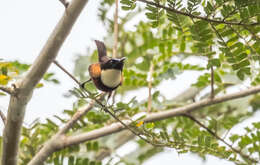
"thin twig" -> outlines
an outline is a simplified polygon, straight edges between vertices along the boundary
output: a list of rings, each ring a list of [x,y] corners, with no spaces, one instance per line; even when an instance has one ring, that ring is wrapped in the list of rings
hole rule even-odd
[[[6,120],[7,120],[5,115],[0,109],[0,116],[4,124],[5,126],[6,124]]]
[[[118,0],[115,0],[115,6],[114,21],[114,44],[112,57],[115,58],[117,57],[117,53],[118,41]]]
[[[153,62],[151,61],[149,72],[148,88],[148,100],[147,111],[148,113],[151,112],[152,104],[152,85],[153,75],[152,77],[154,69]]]
[[[81,86],[81,83],[71,74],[61,65],[57,62],[59,61],[54,60],[54,62],[53,63],[57,66],[63,71],[71,78],[80,86]]]
[[[212,19],[205,17],[194,15],[190,14],[192,13],[187,13],[182,11],[176,10],[176,9],[161,5],[157,3],[151,2],[153,1],[141,0],[135,0],[137,1],[145,3],[150,5],[155,6],[159,8],[161,8],[171,12],[175,12],[174,13],[186,16],[193,18],[204,20],[210,22],[221,24],[237,25],[248,26],[255,26],[260,24],[259,22],[252,23],[248,24],[245,24],[241,22],[230,22],[222,20],[218,20]]]
[[[1,90],[6,93],[12,95],[14,92],[12,88],[10,87],[5,86],[1,85],[0,86],[0,90]]]
[[[196,119],[196,118],[191,115],[187,113],[186,113],[184,114],[183,115],[183,116],[188,117],[188,118],[196,123],[203,128],[213,136],[217,139],[224,143],[225,144],[231,149],[235,152],[240,155],[245,159],[250,160],[252,162],[253,162],[257,163],[258,161],[252,158],[251,158],[247,155],[243,153],[241,153],[243,152],[235,148],[231,145],[228,143],[214,132],[202,123]]]
[[[137,136],[141,139],[148,143],[149,144],[150,144],[154,146],[161,147],[165,145],[163,144],[155,143],[141,136],[141,133],[136,132],[135,130],[131,128],[128,124],[126,124],[122,121],[115,115],[104,105],[98,100],[95,98],[93,98],[96,102],[97,103],[102,107],[102,109],[110,115],[121,124],[127,129],[133,133],[133,134]]]
[[[211,93],[210,98],[213,99],[214,97],[214,71],[213,66],[210,67],[211,73]]]

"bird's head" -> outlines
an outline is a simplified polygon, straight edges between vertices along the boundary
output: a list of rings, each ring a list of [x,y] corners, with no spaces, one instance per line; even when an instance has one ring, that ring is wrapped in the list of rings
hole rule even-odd
[[[124,57],[119,59],[115,58],[111,58],[101,63],[101,69],[114,69],[121,70],[123,69],[124,61],[126,58]]]

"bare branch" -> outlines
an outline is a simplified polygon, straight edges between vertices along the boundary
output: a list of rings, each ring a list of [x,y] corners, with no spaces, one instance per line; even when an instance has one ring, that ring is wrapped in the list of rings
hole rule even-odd
[[[251,158],[247,155],[246,155],[239,150],[233,147],[223,139],[210,129],[194,117],[192,115],[188,114],[183,114],[183,116],[188,117],[188,118],[196,123],[203,128],[213,136],[217,139],[224,143],[225,144],[232,150],[243,157],[243,158],[251,161],[252,162],[258,163],[257,162],[257,161]]]
[[[67,123],[61,128],[57,134],[60,135],[64,134],[71,128],[72,128],[75,123],[83,116],[93,108],[95,101],[92,101],[89,105],[83,108],[79,109]]]
[[[55,59],[53,63],[63,71],[71,78],[80,86],[81,86],[81,83],[71,74],[61,65],[59,64],[57,60],[56,61]]]
[[[60,149],[73,145],[82,143],[88,141],[92,140],[109,135],[120,131],[124,129],[125,127],[120,123],[119,122],[97,129],[96,129],[87,133],[84,133],[77,135],[69,137],[66,139],[66,143],[62,143],[64,144],[61,146],[60,145]],[[129,124],[133,122],[129,120],[128,120],[123,120],[124,124],[131,125]]]
[[[12,88],[10,87],[5,86],[1,85],[0,86],[0,90],[1,90],[6,93],[12,95],[14,92]]]
[[[16,94],[13,96],[11,96],[8,110],[7,121],[4,132],[3,137],[2,165],[17,165],[17,160],[18,150],[20,135],[26,107],[27,104],[31,98],[34,88],[43,76],[53,61],[56,57],[63,43],[70,32],[76,20],[83,8],[87,2],[87,0],[73,0],[66,10],[59,22],[50,36],[48,40],[35,61],[23,79],[15,84],[16,88]]]
[[[4,113],[0,110],[0,116],[4,124],[5,126],[6,124],[6,117]]]
[[[118,41],[118,0],[115,0],[115,6],[114,21],[114,44],[112,57],[115,58],[117,57],[117,53]]]
[[[223,20],[219,20],[211,19],[207,17],[198,16],[196,15],[192,15],[192,14],[177,10],[176,9],[161,5],[157,3],[151,2],[153,1],[141,0],[135,0],[137,1],[145,3],[156,7],[164,9],[168,11],[173,12],[177,14],[178,14],[190,17],[190,18],[194,18],[204,20],[208,22],[216,23],[221,24],[235,25],[248,26],[255,26],[260,24],[260,22],[251,23],[247,24],[245,24],[241,22],[230,22]]]
[[[212,99],[207,99],[178,108],[175,108],[171,110],[161,112],[153,113],[148,116],[144,119],[143,118],[144,122],[152,122],[169,118],[182,115],[182,114],[191,112],[202,108],[211,105],[216,104],[227,101],[255,94],[259,92],[260,92],[260,86],[259,86],[252,88],[239,92],[231,94],[228,94],[220,97],[216,97]],[[73,136],[66,138],[66,143],[64,143],[60,149],[66,147],[76,144],[106,136],[120,131],[124,129],[124,127],[121,123],[117,122],[117,123],[112,124],[99,129],[94,130],[90,132],[85,133],[78,135]],[[130,124],[131,122],[130,120],[129,120],[122,121],[126,124]]]

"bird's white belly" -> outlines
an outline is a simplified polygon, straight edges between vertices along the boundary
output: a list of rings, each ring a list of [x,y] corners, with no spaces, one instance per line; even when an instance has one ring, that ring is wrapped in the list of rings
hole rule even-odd
[[[102,83],[108,87],[113,88],[119,85],[121,81],[121,72],[120,70],[112,69],[105,69],[107,70],[102,70],[101,73],[101,79]]]

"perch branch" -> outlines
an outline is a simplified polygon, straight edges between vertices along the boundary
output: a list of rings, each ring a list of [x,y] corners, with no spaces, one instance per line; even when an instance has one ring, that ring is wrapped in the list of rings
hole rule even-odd
[[[54,60],[54,62],[52,62],[64,72],[71,78],[80,86],[81,86],[81,83],[70,73],[60,64],[59,64],[57,60]]]

